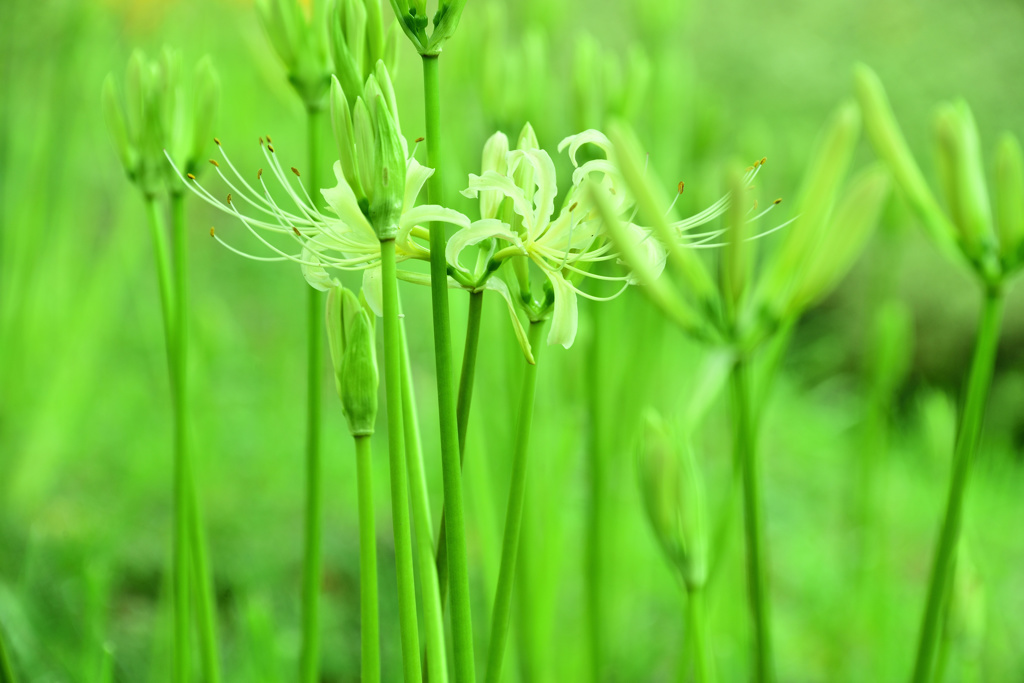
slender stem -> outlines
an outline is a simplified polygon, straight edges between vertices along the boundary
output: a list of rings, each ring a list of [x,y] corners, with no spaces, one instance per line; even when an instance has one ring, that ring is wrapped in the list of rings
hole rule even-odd
[[[936,643],[940,635],[943,600],[953,579],[962,516],[963,500],[978,444],[986,399],[993,372],[1003,312],[1004,300],[1002,291],[997,288],[986,292],[967,384],[966,395],[960,417],[954,453],[953,469],[944,518],[932,566],[927,601],[922,623],[916,661],[912,679],[916,683],[928,683],[931,679]]]
[[[180,382],[179,362],[178,341],[174,285],[175,279],[167,246],[166,228],[162,212],[154,197],[146,197],[146,207],[152,234],[162,308],[167,360],[174,416],[174,440],[172,485],[173,507],[172,575],[173,613],[173,641],[172,680],[183,683],[189,679],[189,514],[184,422],[184,392]]]
[[[403,666],[406,683],[421,680],[412,543],[409,512],[408,489],[403,442],[402,359],[394,239],[380,241],[381,248],[384,339],[384,354],[393,528],[395,546],[401,640],[403,655]]]
[[[175,304],[176,320],[174,330],[176,359],[174,365],[176,394],[179,405],[175,418],[180,435],[177,440],[179,451],[178,456],[183,462],[188,510],[188,533],[198,621],[201,669],[206,683],[219,683],[221,678],[218,657],[214,594],[208,560],[205,535],[188,442],[187,428],[191,413],[189,407],[188,357],[189,353],[189,319],[190,311],[188,287],[188,246],[184,196],[181,192],[171,194]]]
[[[712,655],[708,642],[704,591],[700,589],[688,591],[688,612],[694,662],[694,679],[696,683],[712,683],[716,679]]]
[[[764,535],[764,521],[761,496],[759,466],[756,450],[756,436],[754,432],[755,417],[752,412],[748,360],[742,356],[735,362],[731,375],[733,414],[734,448],[738,450],[736,460],[741,464],[743,489],[747,576],[750,606],[752,614],[755,651],[755,680],[759,683],[769,683],[774,680],[767,581],[767,562]]]
[[[509,622],[525,496],[530,433],[534,406],[537,372],[537,365],[525,363],[512,465],[511,481],[504,528],[501,563],[492,616],[491,635],[486,676],[487,683],[496,683],[500,681],[505,647],[508,639]],[[544,322],[532,322],[529,331],[529,340],[534,353],[535,361],[539,362],[539,354],[542,348]]]
[[[416,538],[415,546],[423,605],[426,643],[423,666],[423,677],[433,683],[446,683],[448,676],[444,636],[443,605],[438,580],[432,542],[433,530],[415,400],[415,393],[404,323],[400,325],[402,353],[402,396],[407,465],[411,491],[413,519]]]
[[[354,436],[355,444],[358,492],[359,526],[361,637],[361,680],[365,683],[380,683],[379,623],[375,517],[373,497],[371,436]]]
[[[464,465],[465,455],[465,447],[473,388],[482,314],[483,291],[470,293],[465,343],[457,399],[457,423],[460,466]],[[442,506],[441,525],[437,545],[436,563],[442,610],[447,600],[448,586],[447,536],[445,527],[446,515]]]
[[[594,332],[588,349],[587,396],[589,413],[588,428],[589,473],[588,484],[589,491],[586,524],[585,572],[584,576],[587,611],[587,639],[591,681],[601,681],[604,677],[604,640],[605,618],[603,583],[604,569],[602,554],[602,542],[607,527],[605,514],[607,473],[603,407],[603,395],[600,384],[605,378],[602,362],[602,355],[604,335],[602,316],[594,315],[591,320]]]
[[[0,627],[0,683],[15,683],[15,679],[4,636],[4,631]]]
[[[443,224],[434,223],[430,231],[430,258],[431,292],[441,446],[447,550],[452,607],[452,621],[455,679],[459,683],[472,683],[475,679],[475,671],[469,579],[461,471],[458,449],[457,415],[453,377],[446,262],[444,253],[446,241]],[[424,94],[428,163],[435,171],[428,181],[428,197],[432,203],[443,204],[443,188],[441,163],[440,102],[438,60],[436,56],[423,56]]]
[[[322,362],[323,344],[322,302],[319,291],[307,286],[307,386],[305,528],[302,588],[302,627],[300,665],[300,683],[318,683],[320,676],[319,648],[320,642],[319,615],[322,563],[321,553],[322,533],[322,496],[320,442]],[[319,137],[319,122],[321,114],[318,107],[307,106],[307,133],[310,194],[315,197],[318,185]]]

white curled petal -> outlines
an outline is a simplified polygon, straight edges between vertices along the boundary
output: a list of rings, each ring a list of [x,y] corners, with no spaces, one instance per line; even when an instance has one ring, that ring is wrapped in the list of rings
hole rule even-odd
[[[536,220],[535,225],[542,226],[550,220],[554,212],[554,201],[557,191],[556,173],[553,161],[546,151],[539,149],[531,149],[524,152],[534,171],[534,182],[537,188],[534,198],[536,214]]]
[[[481,177],[470,173],[469,180],[469,187],[461,193],[468,198],[476,198],[479,192],[489,190],[496,191],[512,200],[514,211],[526,221],[532,221],[533,208],[531,202],[528,201],[522,188],[518,187],[508,175],[501,175],[492,171],[486,171]],[[513,171],[512,164],[510,163],[508,171],[510,175]]]
[[[440,222],[449,223],[461,228],[468,228],[471,222],[469,218],[457,211],[436,205],[421,205],[410,209],[403,213],[399,221],[400,229],[410,226],[423,225],[433,222]]]
[[[535,365],[535,360],[532,353],[532,349],[526,332],[519,318],[516,307],[508,287],[506,283],[499,277],[495,276],[488,279],[484,285],[484,289],[496,292],[505,300],[513,326],[513,330],[528,362]]]
[[[334,170],[338,183],[335,187],[322,189],[321,194],[343,223],[352,230],[363,231],[373,235],[374,231],[368,220],[359,207],[358,202],[352,190],[345,179],[339,162],[335,162]]]
[[[651,273],[655,278],[660,277],[664,270],[667,258],[667,250],[651,233],[648,229],[629,223],[626,227],[626,237],[633,241],[639,252],[647,263]],[[630,272],[628,282],[631,286],[638,284],[638,280]]]
[[[558,151],[561,152],[567,147],[569,148],[569,156],[574,166],[578,166],[576,155],[580,147],[586,144],[594,144],[604,152],[607,157],[611,156],[612,145],[610,141],[604,134],[597,130],[593,129],[589,129],[578,134],[566,138],[561,141],[558,146]]]
[[[578,314],[576,294],[572,287],[559,272],[545,271],[554,290],[554,299],[551,326],[547,340],[549,345],[559,344],[568,349],[573,344],[578,328]]]
[[[362,284],[362,291],[367,303],[376,316],[383,317],[382,272],[380,264],[363,271]]]
[[[328,291],[337,284],[328,274],[321,264],[320,260],[316,252],[307,245],[309,244],[304,244],[302,251],[302,259],[300,265],[303,276],[310,285],[316,289],[322,291]]]
[[[433,175],[434,169],[423,166],[417,162],[413,157],[408,160],[406,175],[406,183],[403,201],[403,206],[408,210],[414,206],[423,186],[428,178]]]
[[[466,247],[474,245],[491,238],[498,238],[503,239],[521,248],[522,243],[519,237],[504,222],[494,219],[484,219],[474,222],[471,226],[455,233],[448,241],[445,254],[447,262],[451,265],[461,270],[466,271],[459,263],[460,254]]]

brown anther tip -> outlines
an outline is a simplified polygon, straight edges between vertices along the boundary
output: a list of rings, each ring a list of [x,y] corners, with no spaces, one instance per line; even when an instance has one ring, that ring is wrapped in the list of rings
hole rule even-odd
[[[232,197],[231,193],[228,193],[227,196],[227,203],[230,204],[231,204]]]
[[[213,159],[209,159],[209,162],[216,167],[220,168],[219,167],[219,163],[215,160]]]
[[[573,202],[573,204],[569,207],[569,211],[571,212],[575,210],[577,208],[578,204],[578,202]]]
[[[194,175],[190,173],[186,173],[187,177],[191,180],[195,180],[196,179]]]
[[[414,141],[414,143],[419,143],[424,141],[425,139],[425,137],[421,137],[423,136],[416,138]]]
[[[259,168],[257,176],[258,180],[261,179],[262,175],[262,168]]]
[[[610,187],[609,190],[610,194],[614,195],[618,194],[617,193],[614,187]]]
[[[773,204],[776,205],[780,204],[782,202],[782,198],[778,198],[774,200]]]
[[[212,227],[210,229],[210,236],[213,237],[215,236],[215,229],[216,228]]]
[[[294,233],[298,236],[300,237],[304,236],[302,234],[297,228],[293,226],[292,228]]]
[[[291,167],[291,171],[298,177],[300,177],[300,172],[295,167]]]
[[[272,141],[271,136],[268,134],[266,137],[268,144],[273,142]]]
[[[766,157],[762,157],[759,163],[759,165],[764,165],[767,161],[767,157],[765,156]]]
[[[221,141],[216,137],[214,137],[214,142],[219,146],[221,145]]]
[[[262,136],[259,139],[259,140],[261,147],[264,143],[264,140]]]
[[[754,170],[755,168],[755,166],[749,166],[746,168],[746,172],[749,172]]]
[[[271,153],[274,153],[274,150],[273,145],[268,143],[267,147]]]
[[[677,188],[678,195],[679,194],[683,194],[685,186],[685,185],[684,181],[679,181]]]

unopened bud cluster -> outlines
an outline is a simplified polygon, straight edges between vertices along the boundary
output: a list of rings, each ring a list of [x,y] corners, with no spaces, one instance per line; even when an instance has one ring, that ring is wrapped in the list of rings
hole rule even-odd
[[[327,299],[326,322],[330,350],[335,376],[335,384],[350,431],[353,436],[367,436],[373,434],[378,408],[378,395],[379,375],[376,359],[374,317],[352,291],[340,285],[336,285],[329,290]]]

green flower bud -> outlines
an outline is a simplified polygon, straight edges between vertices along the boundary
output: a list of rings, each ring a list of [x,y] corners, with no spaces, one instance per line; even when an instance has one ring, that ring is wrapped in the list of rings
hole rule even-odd
[[[369,196],[372,190],[376,147],[373,120],[370,110],[363,98],[358,97],[353,110],[353,122],[355,139],[356,165],[360,186],[365,197]],[[368,205],[365,210],[368,216]]]
[[[505,133],[497,132],[488,139],[483,148],[481,168],[483,173],[493,171],[503,176],[507,174],[507,156],[509,149],[509,142]],[[498,218],[504,198],[499,192],[491,190],[479,192],[480,212],[482,219],[491,219]]]
[[[1001,257],[1007,270],[1012,269],[1024,259],[1024,159],[1019,142],[1014,135],[1007,133],[1001,139],[996,151],[995,191],[997,223]]]
[[[647,414],[638,453],[638,469],[643,503],[656,537],[667,557],[679,573],[687,589],[691,591],[700,589],[707,580],[707,557],[702,484],[692,451],[688,446],[677,446],[660,416],[652,411]]]
[[[941,178],[954,224],[958,228],[961,246],[965,254],[973,261],[978,263],[995,250],[995,239],[992,223],[992,215],[982,165],[977,129],[970,111],[965,103],[961,102],[955,105],[946,105],[940,109],[936,122],[938,149],[937,159]]]
[[[861,253],[876,226],[890,188],[889,175],[886,169],[876,166],[867,169],[854,178],[848,190],[832,216],[826,222],[818,248],[812,253],[806,266],[796,277],[787,304],[781,311],[784,317],[794,316],[827,296],[846,274]]]
[[[348,101],[340,83],[336,77],[332,77],[332,82],[330,94],[330,107],[333,133],[343,174],[357,197],[364,196],[358,171],[357,160],[357,152],[352,117]]]
[[[752,252],[754,243],[747,241],[746,221],[747,206],[742,198],[748,193],[741,175],[733,170],[729,176],[728,182],[729,192],[732,199],[726,218],[725,245],[721,256],[720,273],[720,286],[727,313],[727,319],[734,323],[750,278],[750,269],[753,258]]]
[[[436,56],[440,54],[444,44],[455,32],[467,0],[440,0],[431,23],[429,18],[425,0],[399,0],[390,0],[393,10],[403,30],[421,56]],[[433,30],[428,36],[427,28],[433,22]]]
[[[379,375],[376,360],[374,318],[351,290],[339,285],[330,289],[327,298],[326,322],[331,356],[335,374],[336,387],[352,436],[367,436],[373,434],[377,414]]]
[[[319,107],[330,83],[329,77],[331,72],[326,33],[327,22],[325,2],[313,2],[311,11],[304,8],[298,0],[257,0],[256,5],[260,20],[287,73],[290,82],[308,107]]]
[[[397,237],[399,220],[403,211],[406,171],[406,155],[397,125],[382,96],[377,96],[374,109],[376,134],[376,152],[374,156],[373,179],[372,184],[366,188],[368,192],[370,222],[380,240],[393,239]]]
[[[208,56],[203,56],[196,65],[194,79],[194,101],[192,115],[192,126],[193,136],[191,147],[190,159],[194,164],[204,157],[203,151],[213,137],[213,130],[219,105],[220,93],[220,82],[211,60]]]
[[[116,150],[129,179],[134,179],[138,162],[138,152],[130,139],[123,109],[115,80],[112,73],[105,78],[102,93],[102,103],[104,116]]]
[[[875,73],[865,65],[858,65],[855,72],[857,95],[868,135],[876,152],[888,165],[898,185],[940,248],[950,252],[955,236],[955,230],[943,212],[925,180],[907,144],[887,98],[883,85]]]
[[[334,3],[329,33],[331,51],[337,79],[341,82],[345,92],[356,94],[361,92],[362,83],[369,74],[365,66],[364,44],[366,40],[367,20],[367,5],[376,4],[371,1],[366,3],[361,0],[339,0]]]

